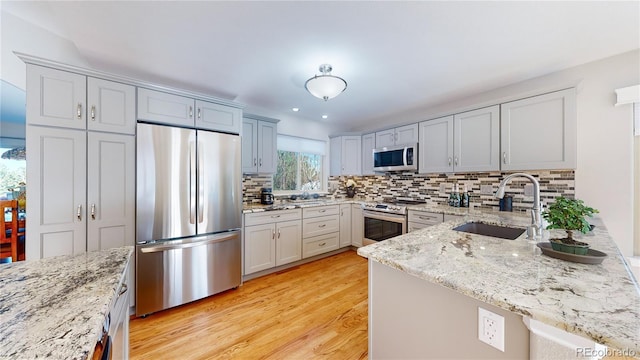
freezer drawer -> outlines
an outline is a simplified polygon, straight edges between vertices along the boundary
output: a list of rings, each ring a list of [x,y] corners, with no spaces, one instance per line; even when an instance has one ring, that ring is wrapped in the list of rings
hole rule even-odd
[[[136,271],[136,315],[141,316],[203,298],[239,286],[241,282],[241,232],[237,230],[223,233],[152,244],[136,245]]]

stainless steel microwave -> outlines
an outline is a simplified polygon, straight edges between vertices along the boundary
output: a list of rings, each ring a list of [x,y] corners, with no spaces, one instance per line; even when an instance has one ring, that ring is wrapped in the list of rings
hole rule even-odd
[[[418,151],[418,145],[416,142],[415,144],[384,147],[373,150],[373,162],[374,164],[373,171],[392,171],[413,170],[417,170],[418,166],[418,161],[417,157]]]

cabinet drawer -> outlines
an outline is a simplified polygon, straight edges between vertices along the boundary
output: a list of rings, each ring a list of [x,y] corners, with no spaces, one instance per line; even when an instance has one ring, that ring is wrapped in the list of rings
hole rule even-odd
[[[408,232],[410,232],[422,229],[428,227],[435,225],[433,224],[427,224],[416,222],[408,222],[407,231]]]
[[[301,218],[301,209],[293,209],[291,210],[270,211],[255,213],[249,213],[245,214],[245,226],[250,226],[257,225],[266,224],[284,221],[297,220]]]
[[[430,212],[410,210],[408,214],[408,221],[410,222],[421,223],[427,225],[434,225],[443,222],[443,214]]]
[[[328,206],[323,206],[315,207],[303,208],[303,216],[305,219],[308,218],[323,216],[330,215],[335,215],[339,214],[339,205],[332,205]]]
[[[464,216],[460,215],[456,215],[444,214],[444,221],[455,220],[460,220],[464,218]]]
[[[303,219],[303,238],[311,237],[321,235],[327,234],[335,232],[339,232],[340,228],[339,227],[339,215],[335,215],[325,216],[315,218],[307,219]]]
[[[309,238],[303,240],[303,258],[307,258],[312,256],[317,255],[334,250],[337,250],[339,246],[339,233],[332,233],[334,234],[322,235],[318,236]]]

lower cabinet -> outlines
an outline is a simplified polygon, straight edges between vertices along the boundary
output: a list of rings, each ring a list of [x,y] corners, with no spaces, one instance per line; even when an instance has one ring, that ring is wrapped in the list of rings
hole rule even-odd
[[[244,274],[246,275],[296,261],[302,259],[302,234],[301,213],[299,209],[291,210],[275,211],[260,213],[245,214],[244,241],[245,245],[244,260]]]
[[[110,318],[109,335],[112,341],[111,359],[129,359],[129,292],[132,292],[132,288],[130,282],[129,270],[125,270],[125,277],[123,282],[117,292],[118,296],[110,310]],[[128,268],[132,268],[131,262]]]
[[[339,237],[340,237],[338,232],[334,232],[334,233],[306,238],[303,239],[303,258],[307,258],[327,252],[338,249],[339,247]]]
[[[334,250],[339,249],[340,235],[340,205],[329,205],[319,207],[307,208],[303,209],[303,253],[302,257],[306,258]]]
[[[460,219],[464,216],[458,215],[445,214],[439,213],[416,210],[408,210],[408,225],[407,232],[410,232],[424,228],[442,223],[444,221],[455,220]]]
[[[340,235],[339,246],[340,248],[344,247],[351,246],[352,240],[352,204],[341,204],[340,207]]]
[[[351,215],[351,244],[354,246],[359,247],[363,246],[364,228],[364,224],[363,213],[361,204],[352,204]]]

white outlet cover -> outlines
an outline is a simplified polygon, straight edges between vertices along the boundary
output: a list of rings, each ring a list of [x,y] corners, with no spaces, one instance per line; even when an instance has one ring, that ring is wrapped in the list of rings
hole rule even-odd
[[[504,352],[504,336],[505,330],[504,321],[504,317],[502,316],[479,307],[478,310],[478,336],[479,340],[503,352]]]
[[[481,194],[485,194],[489,195],[493,194],[493,189],[491,185],[481,185],[480,192]]]
[[[526,184],[524,187],[524,195],[527,196],[533,196],[533,184]]]
[[[439,190],[440,194],[446,194],[446,183],[440,183],[439,186]]]

